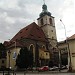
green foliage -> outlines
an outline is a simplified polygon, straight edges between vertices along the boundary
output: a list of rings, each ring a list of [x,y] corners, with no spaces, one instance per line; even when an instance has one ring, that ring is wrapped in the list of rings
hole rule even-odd
[[[26,48],[28,47],[23,47],[25,48],[21,48],[20,53],[21,54],[18,54],[16,61],[16,65],[20,68],[27,68],[33,64],[33,56],[32,52],[31,52]]]
[[[49,67],[53,67],[54,66],[53,61],[49,61]]]
[[[6,50],[5,46],[1,43],[0,44],[0,58],[5,58],[6,56]]]
[[[61,58],[61,64],[66,66],[68,63],[68,59],[66,58]]]
[[[6,73],[8,74],[4,74],[7,75],[12,75],[10,74]]]

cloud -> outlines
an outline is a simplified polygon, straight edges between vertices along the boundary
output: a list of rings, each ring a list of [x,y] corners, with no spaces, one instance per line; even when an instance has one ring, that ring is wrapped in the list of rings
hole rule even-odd
[[[0,41],[3,42],[4,40],[11,39],[19,30],[32,22],[38,18],[40,13],[41,13],[42,9],[43,0],[0,0]],[[69,36],[73,34],[74,32],[75,34],[75,25],[74,27],[75,21],[74,23],[75,15],[74,17],[75,10],[74,5],[75,1],[71,0],[57,0],[59,1],[55,0],[46,0],[45,3],[47,4],[48,10],[49,11],[50,11],[55,18],[55,23],[57,34],[57,39],[60,40],[64,39],[65,38],[64,33],[64,29],[62,23],[61,24],[60,20],[61,18],[66,26],[67,30],[67,36]],[[62,34],[64,36],[59,36]]]
[[[75,16],[74,16],[75,14],[74,14],[74,1],[73,0],[65,0],[62,2],[62,5],[60,5],[60,8],[58,8],[57,13],[55,14],[55,17],[56,18],[55,21],[56,21],[57,38],[58,38],[58,40],[62,40],[62,39],[65,39],[65,37],[63,32],[65,31],[63,24],[60,21],[61,18],[66,28],[66,35],[67,37],[70,37],[71,35],[75,34],[75,30],[74,29],[75,29],[75,25],[74,26],[75,22],[74,21]],[[61,35],[61,32],[63,36],[60,36]],[[61,1],[61,0],[60,0]],[[58,5],[57,5],[58,6]],[[56,8],[57,8],[57,7]],[[64,36],[64,37],[63,36]],[[63,37],[63,38],[62,37]]]
[[[13,9],[19,9],[18,2],[18,0],[12,0],[14,1],[10,0],[0,0],[0,6],[2,9],[6,9],[13,8],[11,9],[15,8]]]

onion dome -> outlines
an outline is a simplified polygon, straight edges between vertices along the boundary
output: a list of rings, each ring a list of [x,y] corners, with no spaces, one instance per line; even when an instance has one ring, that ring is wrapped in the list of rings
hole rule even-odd
[[[49,11],[48,13],[47,6],[48,5],[44,4],[42,6],[42,11],[39,16],[42,17],[45,15],[51,16],[51,13]]]

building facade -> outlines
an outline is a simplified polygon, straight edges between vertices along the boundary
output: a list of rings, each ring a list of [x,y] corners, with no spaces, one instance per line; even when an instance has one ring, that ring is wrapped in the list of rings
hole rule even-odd
[[[59,45],[59,49],[60,51],[64,51],[66,54],[67,52],[66,56],[68,53],[67,59],[68,57],[68,70],[73,71],[75,71],[75,63],[74,65],[75,61],[75,34],[70,37],[65,41],[60,42]]]
[[[55,27],[55,22],[54,18],[51,14],[47,9],[47,5],[45,4],[43,4],[42,7],[42,12],[40,14],[38,20],[37,18],[38,22],[38,25],[43,31],[45,35],[47,40],[49,41],[50,46],[51,48],[51,46],[55,48],[57,44],[56,30]]]
[[[38,24],[38,25],[34,22],[22,29],[9,41],[3,44],[7,47],[7,61],[6,66],[7,68],[12,67],[10,68],[15,68],[17,55],[18,55],[21,48],[22,47],[26,47],[33,52],[33,59],[34,57],[33,62],[34,64],[35,62],[35,66],[41,66],[48,65],[50,60],[52,60],[58,64],[58,57],[57,54],[58,56],[57,42],[56,31],[55,27],[55,23],[54,18],[51,14],[47,9],[47,5],[45,4],[43,4],[42,7],[42,12],[40,14],[38,20],[37,18]],[[15,58],[14,56],[15,54]],[[57,60],[55,60],[56,58]]]
[[[50,56],[50,60],[52,60],[53,62],[56,62],[58,64],[59,61],[58,60],[59,57],[58,58],[57,37],[56,37],[56,28],[55,28],[55,21],[54,18],[51,13],[48,11],[47,6],[46,4],[44,4],[42,5],[42,12],[39,14],[39,18],[37,20],[38,21],[38,25],[43,31],[46,37],[46,38],[48,40],[49,43],[48,43],[48,49],[50,51],[50,54],[51,56]],[[55,60],[55,59],[57,59]],[[57,61],[56,60],[57,60]],[[57,62],[58,61],[58,62]]]
[[[5,46],[7,46],[7,63],[6,67],[8,67],[15,68],[17,55],[19,54],[21,48],[23,47],[27,47],[29,49],[27,50],[31,50],[33,53],[33,64],[34,62],[36,67],[37,66],[48,65],[48,64],[50,57],[49,50],[47,48],[48,41],[47,41],[43,32],[41,28],[34,22],[32,23],[18,32],[8,43],[9,44]],[[14,58],[14,56],[16,52],[16,56]]]

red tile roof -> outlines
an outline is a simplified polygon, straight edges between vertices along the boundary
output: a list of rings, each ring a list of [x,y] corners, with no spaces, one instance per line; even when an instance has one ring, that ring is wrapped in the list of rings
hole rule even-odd
[[[3,45],[4,43],[4,47],[5,46],[9,45],[9,41],[4,41]]]
[[[6,41],[5,40],[4,45],[8,47],[9,46],[13,47],[14,45],[15,47],[15,43],[12,41],[16,41],[16,46],[22,46],[20,42],[17,41],[23,38],[24,39],[25,38],[26,39],[30,39],[35,40],[42,41],[46,42],[47,41],[44,33],[42,29],[34,22],[32,23],[19,31],[10,41]]]
[[[75,39],[75,34],[73,35],[66,40],[70,40]]]
[[[74,40],[75,38],[75,34],[74,34],[66,39],[69,41],[70,40]],[[62,41],[57,44],[61,44],[66,42],[66,40]]]
[[[11,40],[12,41],[21,40],[19,39],[26,38],[36,40],[42,41],[46,41],[46,38],[44,33],[42,29],[34,22],[32,23],[19,31]]]

